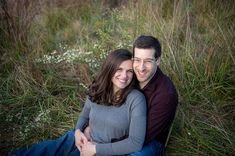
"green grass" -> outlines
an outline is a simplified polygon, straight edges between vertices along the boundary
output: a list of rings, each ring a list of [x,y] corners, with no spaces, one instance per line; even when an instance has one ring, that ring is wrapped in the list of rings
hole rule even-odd
[[[7,12],[11,20],[7,21],[1,17],[0,32],[0,86],[0,153],[4,153],[10,149],[29,145],[43,140],[57,138],[75,126],[78,115],[83,106],[87,87],[91,82],[94,75],[98,70],[102,61],[110,50],[121,47],[132,49],[133,39],[142,34],[157,36],[162,44],[163,52],[161,67],[164,72],[171,77],[177,88],[179,95],[179,105],[171,136],[166,151],[166,155],[233,155],[235,147],[234,118],[235,102],[235,61],[234,48],[235,6],[232,1],[223,2],[218,0],[214,1],[210,0],[194,1],[183,0],[173,1],[168,0],[160,1],[149,0],[124,2],[119,6],[110,9],[111,2],[103,1],[82,1],[69,0],[56,3],[47,2],[39,4],[33,2],[17,12],[10,9],[4,11],[2,2],[1,11],[4,18]],[[8,0],[8,5],[15,6],[23,6],[21,2],[12,3]]]

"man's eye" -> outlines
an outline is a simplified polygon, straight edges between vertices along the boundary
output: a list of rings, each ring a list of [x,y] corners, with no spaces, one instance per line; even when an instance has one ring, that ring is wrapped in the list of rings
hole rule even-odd
[[[145,60],[146,63],[152,63],[154,61],[152,60]]]

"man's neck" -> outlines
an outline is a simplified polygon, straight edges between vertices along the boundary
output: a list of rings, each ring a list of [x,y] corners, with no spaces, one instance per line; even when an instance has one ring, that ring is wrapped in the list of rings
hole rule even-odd
[[[147,82],[139,83],[140,89],[142,89],[146,86],[149,81]]]
[[[140,89],[143,89],[149,82],[149,80],[150,82],[152,78],[153,78],[157,71],[157,68],[151,78],[147,81],[140,83],[139,82]]]

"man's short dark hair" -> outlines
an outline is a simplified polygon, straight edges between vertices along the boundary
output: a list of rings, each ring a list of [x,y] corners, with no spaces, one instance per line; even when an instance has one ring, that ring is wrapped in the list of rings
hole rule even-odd
[[[148,36],[142,35],[138,37],[135,41],[133,45],[133,56],[135,56],[134,50],[135,48],[144,49],[151,49],[151,48],[155,50],[155,52],[154,57],[157,58],[161,56],[161,47],[160,43],[158,39],[152,36]]]

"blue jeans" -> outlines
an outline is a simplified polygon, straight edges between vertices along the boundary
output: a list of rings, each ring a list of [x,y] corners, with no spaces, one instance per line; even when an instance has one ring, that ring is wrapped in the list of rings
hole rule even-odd
[[[37,144],[35,144],[27,148],[21,148],[14,151],[9,152],[8,155],[11,156],[76,156],[74,155],[78,156],[81,154],[75,145],[75,138],[74,136],[75,130],[71,130],[61,137],[55,140],[49,140],[41,142]]]
[[[163,156],[164,154],[164,146],[162,144],[155,140],[152,141],[146,145],[144,145],[141,151],[135,152],[128,155],[130,156]]]

